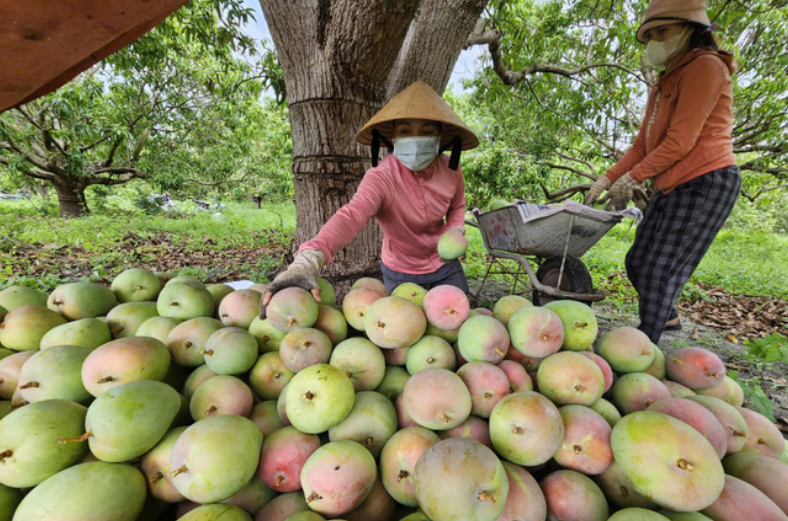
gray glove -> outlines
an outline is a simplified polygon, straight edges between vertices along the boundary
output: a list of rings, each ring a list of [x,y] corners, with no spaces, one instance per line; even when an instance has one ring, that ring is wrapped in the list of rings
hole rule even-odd
[[[615,182],[610,190],[610,197],[614,208],[618,210],[622,210],[626,208],[629,201],[633,199],[634,191],[642,187],[638,182],[631,178],[630,174],[627,173]]]
[[[604,191],[609,189],[612,184],[606,175],[601,175],[594,183],[587,193],[584,202],[585,205],[592,206],[597,200]]]
[[[320,292],[317,280],[321,268],[325,262],[325,257],[323,253],[317,250],[306,250],[296,256],[294,260],[287,269],[276,276],[273,282],[269,284],[267,290],[261,302],[261,317],[265,317],[265,308],[269,303],[273,294],[288,287],[300,287],[311,292],[316,301],[320,302]]]

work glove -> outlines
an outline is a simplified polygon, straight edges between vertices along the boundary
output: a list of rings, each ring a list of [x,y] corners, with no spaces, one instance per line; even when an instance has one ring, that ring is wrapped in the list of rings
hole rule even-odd
[[[320,292],[317,280],[321,268],[325,262],[325,256],[321,251],[315,250],[305,250],[297,255],[287,269],[276,276],[273,282],[269,284],[266,292],[261,302],[260,316],[265,317],[265,308],[269,303],[273,295],[277,292],[288,287],[300,287],[311,292],[316,301],[320,302]]]
[[[593,184],[587,193],[584,202],[584,204],[588,206],[592,206],[597,200],[604,191],[609,189],[612,184],[606,175],[601,175]]]
[[[616,181],[610,189],[610,197],[613,207],[617,210],[622,210],[626,208],[629,201],[633,199],[634,191],[643,189],[642,185],[636,181],[627,173]]]

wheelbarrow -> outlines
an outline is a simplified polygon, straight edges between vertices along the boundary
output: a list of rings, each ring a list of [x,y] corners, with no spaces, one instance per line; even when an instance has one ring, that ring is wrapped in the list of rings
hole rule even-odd
[[[533,289],[532,301],[534,305],[542,305],[553,300],[575,300],[590,304],[605,299],[605,293],[594,289],[590,272],[580,258],[626,216],[639,221],[641,214],[637,207],[618,212],[597,210],[571,201],[562,206],[547,206],[518,202],[507,207],[483,213],[477,209],[472,210],[473,220],[466,220],[467,224],[479,228],[486,249],[493,258],[475,298],[479,297],[489,274],[527,275]],[[521,270],[517,272],[491,272],[497,259],[508,259],[516,262]],[[538,266],[535,273],[532,267],[531,260]]]

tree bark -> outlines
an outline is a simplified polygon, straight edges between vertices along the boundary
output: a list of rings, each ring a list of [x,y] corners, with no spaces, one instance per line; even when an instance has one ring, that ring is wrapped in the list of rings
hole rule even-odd
[[[79,217],[89,214],[89,209],[87,205],[84,193],[85,189],[85,185],[66,178],[58,178],[52,182],[58,197],[61,217]]]
[[[314,237],[326,221],[352,197],[370,163],[370,148],[356,144],[355,133],[394,94],[418,78],[427,81],[439,92],[443,91],[467,37],[488,0],[260,0],[285,76],[293,141],[293,167],[297,222],[294,247]],[[378,274],[382,237],[377,224],[371,221],[351,244],[337,254],[333,263],[323,270],[341,291],[359,276]]]

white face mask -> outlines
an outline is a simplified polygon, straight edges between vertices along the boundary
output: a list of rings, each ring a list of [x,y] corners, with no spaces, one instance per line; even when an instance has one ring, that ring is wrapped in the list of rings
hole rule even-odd
[[[426,169],[438,155],[440,143],[440,137],[436,136],[415,136],[413,137],[395,138],[393,141],[394,148],[393,155],[407,168],[413,171],[420,171]]]
[[[683,41],[687,28],[685,28],[681,33],[663,42],[652,40],[649,41],[646,48],[646,55],[650,64],[655,67],[663,67],[671,58],[679,50],[684,46],[685,42]]]

